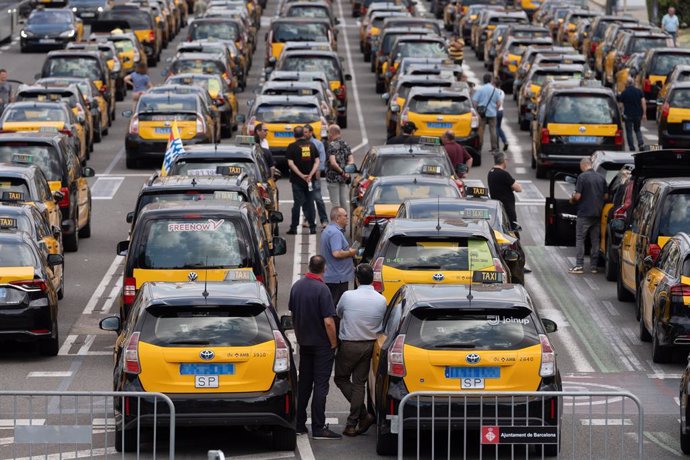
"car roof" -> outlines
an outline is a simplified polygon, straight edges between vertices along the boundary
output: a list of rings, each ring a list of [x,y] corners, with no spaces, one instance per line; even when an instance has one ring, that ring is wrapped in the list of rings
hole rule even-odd
[[[340,60],[337,53],[331,50],[318,50],[293,49],[285,51],[281,56],[281,59],[293,56],[308,56],[327,57],[334,58],[340,65]]]
[[[502,307],[509,308],[517,306],[530,308],[526,289],[522,286],[517,284],[473,284],[471,286],[458,284],[408,284],[404,286],[412,309],[434,307],[465,307],[481,308],[480,302],[491,302],[490,308]],[[471,292],[472,300],[466,298]]]
[[[320,107],[318,99],[314,96],[299,96],[277,95],[261,95],[257,96],[253,105],[256,106],[263,103],[287,105],[305,105],[312,104]]]
[[[414,144],[385,144],[383,145],[376,145],[371,148],[371,152],[376,154],[377,157],[386,156],[408,156],[413,157],[421,155],[432,155],[437,156],[443,152],[440,145]]]
[[[142,193],[158,190],[173,190],[182,189],[186,190],[203,189],[236,188],[246,182],[246,175],[232,176],[213,175],[205,176],[172,175],[174,176],[160,176],[156,178],[142,187]]]
[[[47,58],[56,57],[61,57],[65,56],[67,57],[74,56],[85,57],[89,57],[99,59],[103,57],[102,52],[97,50],[91,50],[69,49],[63,50],[54,50],[47,53]]]
[[[458,219],[438,219],[434,218],[422,219],[391,219],[386,226],[384,235],[388,238],[395,236],[423,237],[466,236],[482,236],[489,240],[493,240],[493,234],[491,229],[485,220]]]
[[[29,132],[20,132],[12,132],[0,134],[0,143],[4,142],[23,141],[40,143],[41,142],[59,143],[63,135],[57,132],[37,132],[33,131]]]
[[[9,107],[16,108],[14,107],[23,108],[60,108],[69,111],[65,102],[61,101],[48,101],[44,102],[32,101],[18,101],[7,105],[6,109]]]
[[[403,201],[404,204],[409,207],[424,207],[436,205],[443,205],[447,207],[449,205],[456,205],[459,207],[475,207],[498,208],[500,203],[498,200],[490,199],[482,199],[478,200],[470,197],[466,198],[408,198]]]
[[[30,235],[25,232],[21,231],[15,232],[0,232],[0,243],[11,243],[20,242],[24,243],[31,244],[35,247],[35,243],[32,239]]]
[[[465,97],[469,99],[470,95],[468,90],[461,90],[455,87],[443,87],[440,86],[436,87],[413,87],[408,95],[408,100],[411,100],[414,96],[424,95],[428,96],[432,95],[436,95],[444,97]]]
[[[231,155],[238,157],[253,159],[252,147],[229,144],[198,144],[194,145],[185,146],[184,152],[180,152],[176,158],[214,157],[212,156],[225,157]]]
[[[39,167],[35,165],[24,164],[6,163],[0,163],[0,177],[10,177],[33,178],[39,169]]]
[[[608,162],[618,163],[625,164],[632,164],[634,160],[632,152],[624,151],[613,151],[599,150],[592,153],[592,158],[593,166]]]
[[[145,283],[143,289],[150,299],[146,308],[157,305],[179,306],[232,305],[239,305],[254,304],[266,306],[271,306],[270,302],[262,284],[256,281],[233,281],[231,282],[210,282],[206,283],[196,282],[149,282]],[[201,296],[204,289],[208,293],[208,297]]]
[[[148,204],[142,210],[140,216],[136,220],[140,220],[150,215],[156,216],[161,215],[171,215],[208,212],[216,212],[237,214],[241,214],[241,208],[245,207],[247,203],[224,200],[215,200],[214,199],[201,201],[167,201]]]

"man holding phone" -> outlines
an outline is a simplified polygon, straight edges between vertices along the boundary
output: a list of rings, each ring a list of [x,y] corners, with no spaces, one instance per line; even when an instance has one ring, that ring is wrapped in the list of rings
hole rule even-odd
[[[330,212],[330,224],[322,231],[320,250],[321,254],[326,260],[326,271],[324,275],[324,280],[332,295],[334,304],[337,305],[343,293],[348,290],[350,281],[354,279],[354,267],[353,258],[357,252],[357,248],[351,248],[344,234],[348,221],[348,212],[342,207],[333,207]]]

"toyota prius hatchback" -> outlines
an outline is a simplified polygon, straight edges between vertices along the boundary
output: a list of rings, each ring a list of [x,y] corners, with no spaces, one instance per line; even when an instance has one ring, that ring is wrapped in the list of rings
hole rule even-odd
[[[139,391],[164,393],[174,402],[177,423],[188,426],[255,426],[268,427],[272,434],[273,447],[279,450],[294,450],[296,441],[295,424],[295,386],[297,382],[291,347],[280,326],[275,310],[263,285],[252,278],[251,272],[238,271],[235,278],[221,283],[146,283],[134,303],[130,320],[125,322],[115,315],[101,321],[101,328],[119,333],[114,350],[114,378],[116,391]],[[139,446],[138,426],[151,426],[165,404],[153,405],[153,400],[115,397],[116,426],[115,446],[120,451],[136,451]]]

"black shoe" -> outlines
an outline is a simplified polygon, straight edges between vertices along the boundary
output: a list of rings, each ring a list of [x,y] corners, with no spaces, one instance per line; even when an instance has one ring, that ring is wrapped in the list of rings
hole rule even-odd
[[[504,143],[503,150],[504,152],[508,150],[509,145],[506,143],[505,145]]]
[[[317,233],[316,229],[314,226],[312,229],[311,227],[309,233],[312,234],[312,235]]]
[[[530,268],[524,267],[524,273],[532,273],[532,270]]]
[[[330,430],[327,424],[323,429],[316,431],[314,429],[312,437],[313,439],[334,440],[338,440],[342,439],[342,435],[336,433]]]
[[[345,430],[343,431],[343,435],[351,437],[357,436],[358,435],[358,431],[356,426],[346,426]]]
[[[296,427],[296,434],[299,435],[307,435],[309,432],[306,426]]]
[[[297,233],[296,229],[292,228],[290,228],[286,233],[286,234],[291,235],[297,235]]]

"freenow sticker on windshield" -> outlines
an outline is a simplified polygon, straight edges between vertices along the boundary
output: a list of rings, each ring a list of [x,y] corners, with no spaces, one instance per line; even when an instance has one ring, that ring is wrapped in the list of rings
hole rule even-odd
[[[168,223],[168,232],[196,232],[213,231],[217,231],[222,224],[224,223],[224,219],[217,220],[210,219],[206,222],[186,223]]]

